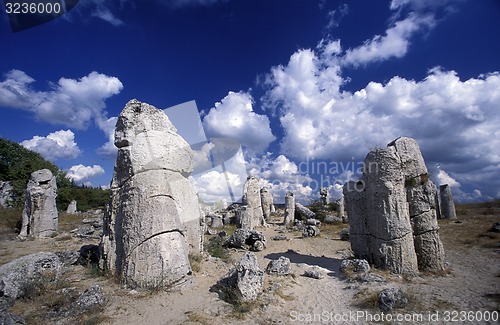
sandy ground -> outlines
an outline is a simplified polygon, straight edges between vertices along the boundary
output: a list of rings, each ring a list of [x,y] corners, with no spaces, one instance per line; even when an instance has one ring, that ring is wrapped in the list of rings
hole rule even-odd
[[[206,255],[200,263],[200,270],[194,274],[192,284],[179,291],[138,292],[124,288],[109,278],[93,275],[81,266],[75,266],[69,278],[71,284],[84,288],[96,283],[102,284],[109,301],[101,319],[107,324],[355,324],[383,323],[388,324],[446,324],[457,323],[443,321],[445,316],[453,316],[452,311],[492,312],[500,310],[500,236],[486,232],[494,222],[500,221],[500,209],[496,208],[488,215],[477,215],[472,211],[466,211],[460,218],[461,222],[440,221],[440,233],[445,249],[450,271],[440,274],[423,274],[414,278],[405,278],[385,272],[374,271],[390,280],[383,284],[351,282],[340,279],[338,273],[341,260],[350,254],[349,243],[339,239],[339,231],[344,226],[322,226],[322,236],[314,238],[301,238],[300,233],[287,233],[288,241],[274,241],[270,238],[278,233],[278,227],[261,228],[268,241],[266,250],[256,253],[262,270],[270,261],[286,255],[292,262],[292,276],[265,276],[264,292],[257,302],[246,309],[238,308],[222,300],[212,288],[219,279],[228,273],[244,252],[240,250],[231,250],[228,262]],[[65,234],[42,242],[30,241],[19,242],[14,236],[3,233],[0,243],[0,265],[20,256],[39,251],[53,251],[65,249],[78,249],[81,245],[96,242],[69,238]],[[372,322],[383,313],[373,305],[373,298],[381,289],[400,286],[410,296],[410,304],[405,308],[392,311],[392,317],[398,314],[408,317],[424,317],[406,322],[391,321]],[[319,266],[324,277],[318,280],[302,276],[305,270],[314,266]],[[458,323],[481,324],[495,324],[499,322],[472,321]],[[429,320],[429,315],[438,316],[437,322]],[[272,291],[276,286],[281,286],[278,290]],[[352,319],[356,314],[360,318]]]

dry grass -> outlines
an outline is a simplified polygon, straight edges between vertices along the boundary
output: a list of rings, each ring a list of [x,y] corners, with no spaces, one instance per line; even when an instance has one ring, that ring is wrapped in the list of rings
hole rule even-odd
[[[84,216],[80,214],[68,214],[64,212],[60,212],[59,215],[59,221],[58,219],[59,225],[59,232],[68,232],[82,225],[82,221],[84,218]]]
[[[198,253],[189,253],[188,256],[192,271],[196,273],[200,272],[201,268],[201,263],[203,259],[203,255]]]
[[[189,312],[185,312],[189,322],[196,323],[196,324],[209,325],[213,323],[210,318],[207,317],[199,313],[191,311],[187,311]]]
[[[22,214],[23,208],[6,208],[0,207],[0,228],[5,232],[10,232],[15,233],[17,228],[17,232],[19,232],[21,228],[22,222]]]
[[[460,205],[456,206],[458,220],[438,220],[441,227],[440,234],[444,241],[452,245],[469,247],[474,246],[478,246],[486,248],[499,248],[500,240],[500,234],[489,232],[493,224],[500,221],[500,200],[490,202]]]

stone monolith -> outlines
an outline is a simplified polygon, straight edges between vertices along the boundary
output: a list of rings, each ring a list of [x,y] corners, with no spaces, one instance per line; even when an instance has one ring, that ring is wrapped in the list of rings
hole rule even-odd
[[[456,212],[451,190],[448,184],[440,185],[441,212],[441,217],[444,219],[457,219]]]
[[[32,173],[27,185],[25,205],[22,215],[22,227],[19,236],[21,238],[31,237],[34,238],[41,238],[52,237],[57,234],[58,224],[58,213],[56,205],[57,189],[56,180],[51,171],[47,169],[42,169]]]
[[[285,198],[284,219],[284,225],[287,226],[290,224],[294,224],[293,223],[295,219],[295,201],[293,192],[288,191],[286,194]]]
[[[76,200],[72,200],[68,206],[66,212],[68,214],[73,214],[77,212],[77,202]]]
[[[267,222],[269,220],[271,212],[274,212],[273,196],[269,188],[268,187],[264,187],[260,190],[262,209],[264,220]]]
[[[444,251],[438,233],[435,199],[435,185],[429,180],[424,160],[417,143],[414,139],[402,137],[390,143],[386,149],[377,149],[369,152],[364,162],[364,170],[362,178],[357,182],[350,181],[344,187],[343,191],[350,224],[350,236],[351,246],[356,257],[366,259],[377,267],[389,269],[396,273],[414,274],[419,270],[442,270],[444,266]]]
[[[253,176],[249,176],[245,182],[243,191],[242,204],[247,206],[248,214],[249,212],[254,220],[253,225],[265,225],[265,222],[263,214],[260,190],[260,183],[259,179]]]
[[[150,105],[132,99],[125,107],[118,118],[115,131],[115,145],[118,150],[111,187],[111,200],[104,217],[103,234],[101,245],[104,269],[112,273],[129,287],[152,288],[162,288],[180,285],[190,280],[192,274],[188,258],[188,250],[199,251],[201,247],[200,209],[196,192],[187,178],[193,169],[193,153],[186,141],[180,136],[164,112]]]

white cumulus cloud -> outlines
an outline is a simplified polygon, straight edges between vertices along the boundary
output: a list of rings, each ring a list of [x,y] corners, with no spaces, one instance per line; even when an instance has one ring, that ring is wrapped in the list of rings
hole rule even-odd
[[[73,166],[67,171],[67,177],[72,180],[77,184],[81,184],[96,176],[104,174],[105,170],[101,166],[97,165],[89,166],[85,166],[81,164]]]
[[[0,106],[27,110],[33,112],[37,118],[49,123],[62,125],[78,129],[85,129],[91,120],[95,120],[105,118],[106,99],[117,94],[122,90],[123,86],[118,78],[105,75],[94,71],[79,79],[60,78],[57,84],[52,84],[51,91],[34,91],[30,85],[36,81],[21,70],[12,70],[5,75],[5,80],[0,83]]]
[[[30,150],[37,152],[50,161],[54,161],[58,159],[73,159],[77,157],[82,153],[75,141],[75,134],[70,130],[61,130],[49,134],[45,137],[41,136],[35,136],[31,139],[22,141],[21,145]]]
[[[228,138],[237,140],[251,152],[260,152],[266,149],[270,143],[276,139],[271,130],[268,116],[256,114],[253,110],[253,101],[250,94],[243,92],[228,92],[230,93],[214,106],[204,118],[203,124],[209,138],[214,137]]]
[[[387,30],[385,35],[375,35],[372,39],[367,41],[362,45],[353,49],[349,49],[345,54],[342,61],[346,65],[363,65],[371,62],[382,61],[392,57],[401,58],[407,53],[410,43],[411,36],[424,28],[431,28],[434,24],[434,18],[431,16],[425,16],[411,15],[405,19],[397,22],[392,27]]]

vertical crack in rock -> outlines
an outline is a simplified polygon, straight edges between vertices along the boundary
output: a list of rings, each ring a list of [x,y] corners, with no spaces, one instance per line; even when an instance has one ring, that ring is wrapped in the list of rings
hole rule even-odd
[[[419,270],[438,271],[444,269],[444,250],[439,238],[436,214],[436,187],[428,177],[424,160],[416,141],[410,138],[400,137],[389,144],[386,149],[377,149],[369,152],[364,162],[364,171],[361,180],[357,182],[350,181],[344,185],[343,192],[350,225],[350,238],[353,251],[358,258],[366,259],[380,268],[389,269],[396,273],[414,274]]]

